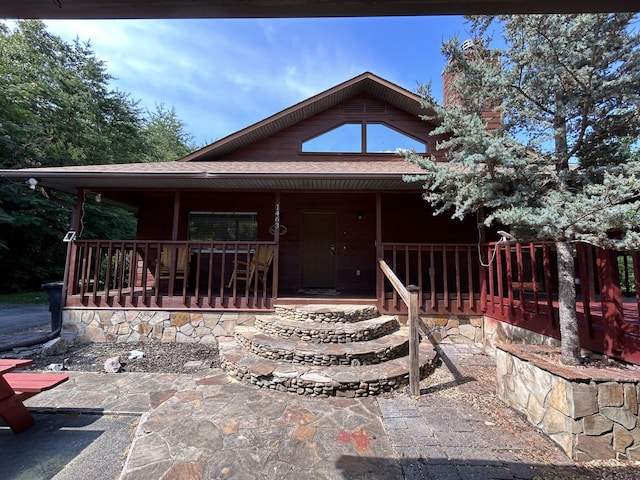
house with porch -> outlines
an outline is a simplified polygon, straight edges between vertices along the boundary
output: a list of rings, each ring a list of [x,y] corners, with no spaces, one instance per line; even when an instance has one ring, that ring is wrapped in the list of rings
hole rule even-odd
[[[2,171],[5,176],[36,179],[40,187],[77,194],[79,212],[84,202],[99,201],[116,203],[138,212],[137,238],[126,241],[90,241],[82,239],[80,217],[76,215],[65,293],[65,316],[72,310],[135,309],[201,311],[270,311],[278,301],[301,299],[316,301],[376,303],[386,312],[402,309],[390,296],[378,272],[378,259],[385,258],[416,284],[421,279],[426,287],[424,310],[448,311],[479,312],[480,285],[475,246],[479,239],[476,223],[436,217],[421,197],[422,185],[404,181],[402,176],[420,173],[420,168],[405,161],[398,149],[414,149],[425,154],[436,153],[436,139],[429,134],[434,126],[421,120],[420,97],[371,73],[365,73],[205,147],[177,161],[168,163],[99,165]],[[233,273],[239,262],[250,263],[257,252],[270,254],[267,267],[246,279]],[[409,257],[418,257],[418,243],[431,245],[427,255],[434,259],[418,271],[409,272]]]
[[[237,343],[251,353],[226,352],[233,371],[240,376],[250,373],[236,365],[256,353],[279,359],[304,358],[279,345],[267,347],[264,333],[318,343],[314,364],[341,365],[379,364],[393,359],[368,350],[359,357],[352,353],[327,354],[335,343],[374,342],[373,351],[396,351],[399,358],[407,351],[402,335],[388,344],[381,340],[404,326],[388,322],[388,316],[407,316],[406,296],[398,286],[416,286],[418,310],[435,341],[449,334],[462,334],[471,340],[546,341],[559,338],[553,246],[540,244],[485,243],[485,235],[499,238],[496,232],[485,233],[474,218],[461,221],[435,215],[423,198],[421,182],[406,182],[404,176],[422,173],[419,167],[405,161],[400,150],[409,149],[446,161],[436,146],[438,138],[430,135],[435,125],[421,119],[425,112],[417,95],[368,71],[173,162],[82,166],[1,171],[1,175],[24,181],[31,178],[47,190],[68,192],[77,196],[76,212],[82,212],[84,203],[99,200],[124,206],[138,212],[137,238],[121,241],[82,239],[80,214],[68,236],[68,251],[63,290],[63,329],[89,341],[163,341]],[[623,256],[626,267],[620,271],[618,254],[580,247],[579,254],[581,336],[585,346],[628,361],[640,362],[638,299],[625,296],[621,287],[626,279],[627,290],[636,292],[637,255]],[[331,310],[338,311],[336,323],[368,322],[366,329],[336,327]],[[333,327],[301,329],[297,323],[319,319]],[[241,332],[242,328],[253,328],[260,323],[261,332]]]

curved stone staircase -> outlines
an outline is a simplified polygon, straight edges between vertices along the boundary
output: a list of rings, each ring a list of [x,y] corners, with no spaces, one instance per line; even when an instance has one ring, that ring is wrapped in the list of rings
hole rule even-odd
[[[274,315],[256,315],[253,326],[239,325],[235,327],[235,339],[219,344],[222,366],[229,374],[243,381],[260,387],[312,396],[337,396],[356,397],[380,394],[407,385],[409,376],[408,368],[409,332],[407,326],[401,326],[394,316],[380,316],[375,306],[351,305],[301,305],[295,306],[276,306]],[[430,342],[423,340],[419,346],[421,379],[429,374],[435,366],[436,353]]]

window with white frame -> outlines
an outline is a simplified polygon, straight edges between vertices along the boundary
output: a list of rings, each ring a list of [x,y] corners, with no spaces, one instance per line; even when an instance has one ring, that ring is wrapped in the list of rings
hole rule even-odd
[[[421,153],[427,153],[427,143],[417,139],[382,122],[348,122],[314,137],[302,142],[302,153],[346,153],[391,154],[398,153],[408,149]]]

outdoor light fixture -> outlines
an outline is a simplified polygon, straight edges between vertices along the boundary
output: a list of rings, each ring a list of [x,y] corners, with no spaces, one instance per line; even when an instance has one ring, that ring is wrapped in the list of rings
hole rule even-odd
[[[97,203],[101,203],[102,199],[102,197],[100,193],[96,193],[95,196],[95,200]]]
[[[36,187],[39,182],[38,181],[36,178],[30,177],[26,182],[30,189],[35,190]]]

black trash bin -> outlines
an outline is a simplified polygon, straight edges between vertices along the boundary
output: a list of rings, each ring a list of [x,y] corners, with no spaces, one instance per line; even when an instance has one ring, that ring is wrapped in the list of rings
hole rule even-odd
[[[57,281],[59,282],[54,282],[43,284],[42,287],[47,293],[50,305],[51,321],[51,325],[52,333],[61,327],[61,301],[63,281]]]

